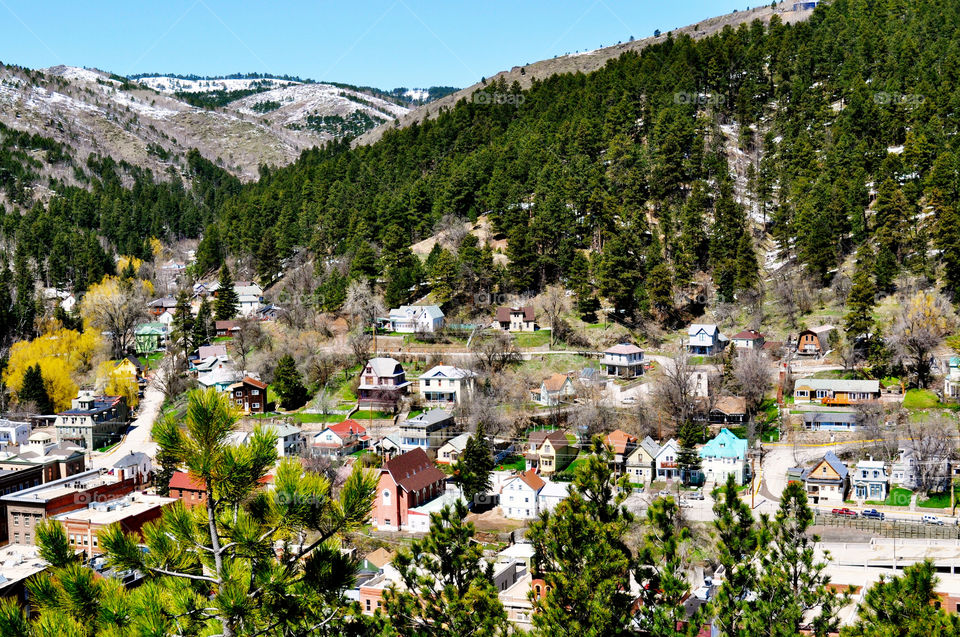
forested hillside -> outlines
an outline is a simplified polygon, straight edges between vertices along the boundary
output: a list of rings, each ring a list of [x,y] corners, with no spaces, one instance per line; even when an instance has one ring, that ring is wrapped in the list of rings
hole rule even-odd
[[[597,293],[630,312],[671,304],[671,285],[682,286],[702,270],[711,273],[721,299],[758,287],[758,255],[752,239],[767,231],[776,238],[782,258],[796,257],[819,284],[826,284],[843,256],[867,241],[883,285],[902,268],[933,277],[940,266],[949,289],[960,283],[958,250],[956,123],[959,2],[837,0],[818,9],[810,20],[785,27],[775,17],[767,30],[759,22],[698,41],[683,36],[623,57],[590,75],[557,75],[520,94],[517,86],[493,85],[435,120],[389,133],[375,146],[350,150],[345,143],[305,152],[298,163],[265,176],[222,208],[219,235],[235,253],[255,253],[265,224],[272,224],[282,253],[304,244],[323,254],[347,254],[353,274],[386,271],[388,289],[422,276],[420,264],[410,259],[405,246],[427,235],[444,214],[471,218],[488,211],[509,241],[507,273],[483,270],[485,283],[516,291],[535,290],[552,281],[565,280],[583,296]],[[746,184],[740,189],[731,174],[732,158],[748,162]]]
[[[77,242],[87,231],[109,239],[108,250],[146,256],[146,238],[169,239],[202,235],[203,268],[212,270],[225,253],[256,260],[284,258],[302,246],[326,256],[320,304],[336,308],[350,276],[382,281],[391,304],[434,288],[440,301],[470,300],[477,290],[528,292],[560,280],[575,290],[584,309],[605,298],[627,319],[647,315],[669,322],[676,307],[675,292],[689,282],[711,275],[720,301],[758,291],[765,277],[761,263],[800,263],[806,278],[825,286],[844,257],[863,247],[860,265],[880,289],[889,288],[900,270],[943,280],[950,292],[960,290],[960,241],[957,136],[960,0],[837,0],[819,7],[809,21],[784,26],[775,15],[768,28],[759,21],[697,41],[684,35],[627,55],[588,75],[560,75],[534,82],[529,90],[496,83],[433,120],[389,133],[376,145],[352,149],[346,141],[303,152],[295,165],[262,172],[258,182],[244,186],[197,156],[189,167],[198,180],[190,193],[178,180],[160,187],[134,169],[121,181],[108,159],[89,161],[91,193],[68,187],[20,220],[6,216],[4,237],[49,282],[53,261],[70,265],[58,282],[82,287],[97,276],[74,264],[77,254],[57,251],[56,228]],[[408,245],[430,235],[442,217],[473,219],[488,212],[507,247],[508,266],[495,268],[491,248],[466,240],[457,255],[436,248],[424,265],[412,256]],[[757,246],[773,237],[778,249],[766,255]]]

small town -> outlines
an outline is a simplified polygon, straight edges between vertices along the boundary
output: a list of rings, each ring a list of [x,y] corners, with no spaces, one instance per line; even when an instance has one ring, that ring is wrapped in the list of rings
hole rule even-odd
[[[434,0],[257,4],[210,1],[120,4],[0,1],[0,444],[0,637],[960,637],[960,82],[960,0],[779,0],[746,7],[731,0],[463,3]]]

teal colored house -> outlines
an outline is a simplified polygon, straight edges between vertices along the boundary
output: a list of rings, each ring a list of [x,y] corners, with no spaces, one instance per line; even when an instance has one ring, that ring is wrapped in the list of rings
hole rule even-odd
[[[737,484],[744,484],[749,477],[749,470],[747,462],[747,440],[739,438],[726,428],[722,428],[718,434],[700,449],[701,467],[707,483],[723,484],[727,481],[728,475],[734,475]]]

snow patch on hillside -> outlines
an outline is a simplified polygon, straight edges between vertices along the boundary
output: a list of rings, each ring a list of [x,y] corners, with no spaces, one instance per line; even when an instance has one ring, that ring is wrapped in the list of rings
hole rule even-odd
[[[425,89],[409,89],[402,94],[409,99],[413,101],[425,101],[429,99],[429,91]]]
[[[71,81],[82,81],[95,83],[99,80],[115,84],[121,84],[116,80],[110,78],[108,74],[94,69],[90,69],[72,66],[59,65],[43,69],[43,72],[48,75],[58,76]]]
[[[326,84],[301,84],[287,86],[249,96],[233,102],[229,106],[244,114],[267,118],[284,126],[303,123],[309,115],[329,116],[334,115],[345,116],[356,111],[361,111],[373,117],[383,120],[399,117],[407,113],[409,109],[391,102],[363,93]],[[254,110],[255,106],[265,102],[275,102],[280,104],[280,108],[264,113],[260,113]]]
[[[300,84],[294,81],[271,78],[225,79],[204,79],[196,80],[182,79],[166,76],[140,77],[136,82],[163,93],[188,92],[201,92],[246,90],[261,86],[284,86]]]

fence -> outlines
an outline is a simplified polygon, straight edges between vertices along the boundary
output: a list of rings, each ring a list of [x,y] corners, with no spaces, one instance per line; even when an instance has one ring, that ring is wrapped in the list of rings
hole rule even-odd
[[[842,516],[815,512],[814,524],[818,525],[849,528],[869,532],[883,537],[910,538],[960,539],[960,527],[946,522],[942,526],[922,523],[918,521],[906,520],[878,520],[869,518]]]

